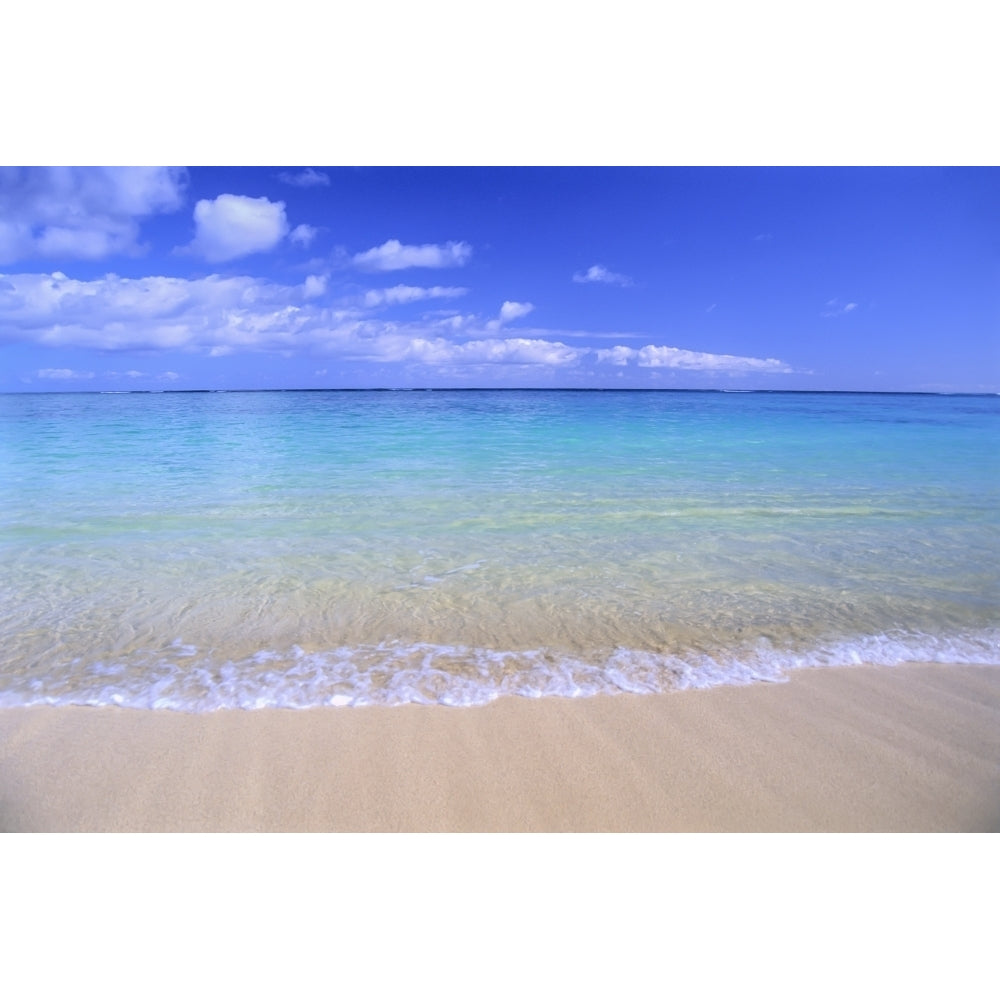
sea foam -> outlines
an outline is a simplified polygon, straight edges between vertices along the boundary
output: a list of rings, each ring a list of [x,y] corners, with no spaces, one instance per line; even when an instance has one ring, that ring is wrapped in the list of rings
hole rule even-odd
[[[46,681],[35,679],[0,691],[0,707],[36,705],[87,705],[202,712],[226,709],[298,708],[418,704],[462,707],[483,705],[502,697],[584,697],[621,694],[653,694],[718,686],[787,681],[790,670],[868,665],[894,666],[914,662],[1000,665],[1000,629],[973,634],[937,636],[903,632],[835,641],[806,650],[776,650],[765,639],[727,655],[692,651],[669,653],[619,648],[594,661],[548,649],[508,651],[424,643],[386,643],[308,652],[295,645],[287,651],[263,650],[241,660],[213,661],[184,644],[175,644],[159,653],[138,655],[129,662],[77,664]]]

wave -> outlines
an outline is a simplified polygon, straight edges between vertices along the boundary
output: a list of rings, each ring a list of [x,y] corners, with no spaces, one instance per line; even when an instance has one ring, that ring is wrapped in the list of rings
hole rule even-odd
[[[505,651],[427,643],[390,642],[309,652],[295,646],[286,651],[262,650],[241,659],[217,660],[178,640],[164,650],[135,653],[128,660],[72,664],[44,678],[6,678],[0,694],[0,707],[40,705],[82,705],[193,712],[242,709],[419,704],[434,704],[465,707],[485,704],[502,697],[583,697],[624,693],[641,694],[785,680],[794,669],[923,662],[1000,665],[1000,629],[984,629],[977,632],[939,636],[905,631],[833,641],[802,650],[780,649],[765,640],[731,652],[682,651],[669,653],[620,648],[599,656],[583,657],[545,649]]]

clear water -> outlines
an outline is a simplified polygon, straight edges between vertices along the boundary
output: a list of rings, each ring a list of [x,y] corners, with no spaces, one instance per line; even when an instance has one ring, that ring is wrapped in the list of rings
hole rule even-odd
[[[477,705],[502,695],[571,696],[780,679],[793,667],[907,660],[1000,663],[1000,397],[690,392],[472,391],[0,395],[0,704],[108,704],[201,711],[217,708],[423,702]]]

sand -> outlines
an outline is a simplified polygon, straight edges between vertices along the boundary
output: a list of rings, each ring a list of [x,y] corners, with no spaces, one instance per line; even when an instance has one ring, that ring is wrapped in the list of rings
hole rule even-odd
[[[107,708],[41,707],[0,709],[0,829],[7,831],[484,831],[764,831],[994,831],[1000,829],[1000,667],[909,665],[890,668],[858,667],[794,672],[787,683],[638,696],[573,699],[503,699],[481,708],[394,707],[227,711],[201,715]]]

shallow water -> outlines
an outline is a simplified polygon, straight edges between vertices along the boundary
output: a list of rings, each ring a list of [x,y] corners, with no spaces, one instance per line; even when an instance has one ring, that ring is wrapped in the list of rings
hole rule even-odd
[[[307,392],[0,395],[0,705],[88,703],[205,710],[218,707],[423,702],[476,705],[502,695],[577,695],[780,679],[789,668],[819,664],[1000,661],[1000,397],[848,394],[519,391]]]

